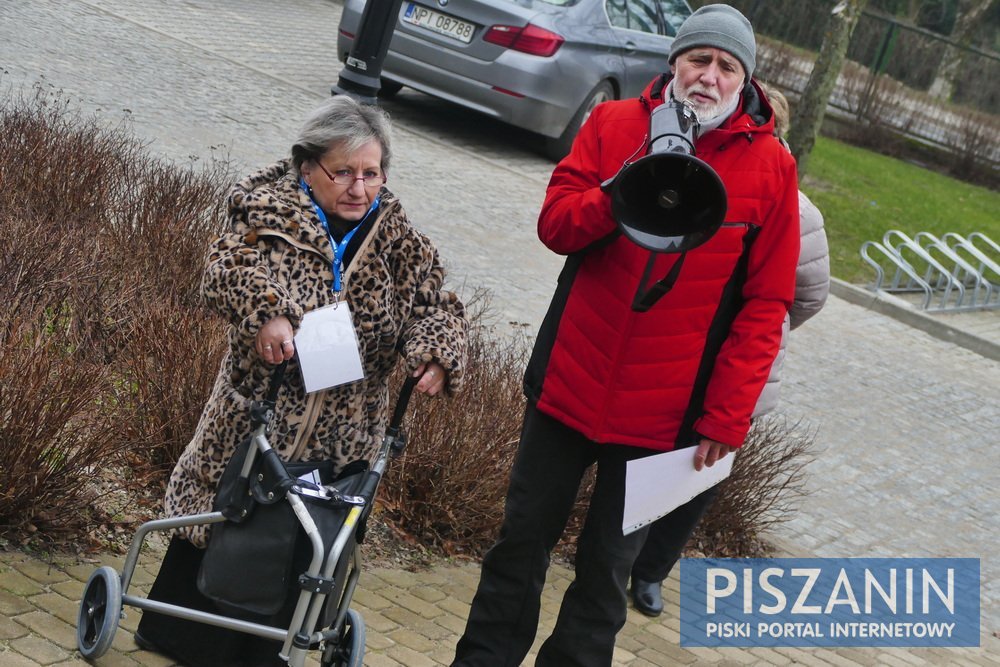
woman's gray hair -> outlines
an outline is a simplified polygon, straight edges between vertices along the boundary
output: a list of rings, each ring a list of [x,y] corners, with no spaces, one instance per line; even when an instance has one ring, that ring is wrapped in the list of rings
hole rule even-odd
[[[381,170],[387,173],[391,159],[391,126],[387,113],[378,107],[362,104],[347,95],[337,95],[326,100],[308,116],[291,148],[292,167],[296,175],[301,175],[300,168],[308,160],[317,160],[333,147],[339,147],[349,153],[376,139],[382,147]]]

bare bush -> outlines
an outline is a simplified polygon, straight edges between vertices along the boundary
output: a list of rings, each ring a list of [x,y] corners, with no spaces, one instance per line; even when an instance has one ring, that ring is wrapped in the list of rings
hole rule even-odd
[[[760,36],[758,44],[758,61],[755,77],[759,80],[781,88],[799,90],[804,87],[809,77],[809,68],[812,64],[811,60],[805,57],[794,47],[787,43],[777,41]]]
[[[110,246],[121,250],[118,258],[124,269],[142,275],[143,298],[172,299],[186,306],[197,305],[204,257],[209,238],[222,232],[226,217],[223,209],[226,193],[232,180],[227,165],[217,163],[204,172],[196,172],[146,158],[136,181],[122,184],[115,197],[113,215],[109,215],[104,228]]]
[[[80,357],[70,330],[63,324],[64,303],[57,295],[30,317],[21,315],[5,321],[5,331],[0,340],[0,502],[0,535],[26,537],[38,532],[46,541],[67,539],[87,530],[95,520],[88,486],[95,472],[115,451],[112,436],[113,424],[94,410],[106,381],[106,368],[102,365]]]
[[[958,127],[949,143],[953,159],[951,173],[961,179],[995,189],[998,184],[997,168],[991,166],[991,159],[995,157],[997,146],[997,139],[1000,135],[1000,120],[995,116],[972,110],[964,110],[958,114]]]
[[[897,156],[901,154],[906,135],[911,129],[915,121],[916,106],[911,98],[911,92],[902,84],[884,75],[872,78],[869,70],[854,63],[845,63],[843,78],[845,82],[845,98],[851,111],[859,121],[852,125],[852,141],[883,154]]]
[[[850,60],[845,60],[838,82],[840,84],[843,106],[851,114],[858,116],[862,113],[862,107],[866,102],[871,76],[870,69]]]
[[[126,126],[108,128],[79,115],[59,95],[37,87],[29,94],[12,94],[0,100],[0,311],[7,326],[0,365],[3,387],[0,397],[0,536],[19,540],[41,527],[47,539],[86,534],[112,509],[98,495],[131,482],[161,484],[192,430],[219,363],[222,326],[195,306],[205,247],[222,222],[225,164],[197,173],[152,159]]]
[[[86,254],[78,252],[85,238],[75,230],[42,233],[51,217],[0,205],[0,307],[5,325],[0,331],[0,536],[22,538],[36,534],[47,540],[59,540],[87,530],[94,520],[87,487],[96,467],[115,453],[116,445],[110,443],[113,427],[96,409],[108,374],[100,359],[87,353],[73,324],[72,309],[77,291],[92,286],[94,275]]]
[[[519,437],[525,401],[522,390],[522,375],[527,356],[527,342],[518,335],[498,335],[494,327],[486,323],[488,305],[481,302],[469,304],[474,312],[464,390],[455,397],[444,400],[414,396],[407,428],[409,443],[405,455],[391,466],[385,483],[380,488],[383,517],[399,530],[426,545],[452,555],[480,555],[496,538],[502,515],[509,474]]]
[[[131,480],[141,487],[160,488],[194,432],[226,348],[225,325],[219,318],[203,309],[171,301],[147,301],[142,303],[129,329],[128,342],[119,353],[118,380],[110,390],[121,427],[116,437],[122,441],[128,459],[136,464],[130,468],[139,472]]]

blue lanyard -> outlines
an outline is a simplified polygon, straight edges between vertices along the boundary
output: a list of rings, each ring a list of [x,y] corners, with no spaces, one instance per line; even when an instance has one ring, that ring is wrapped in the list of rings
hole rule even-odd
[[[335,242],[330,230],[326,214],[313,198],[308,186],[302,178],[300,182],[301,187],[309,196],[315,212],[334,249],[334,258],[332,266],[332,271],[334,278],[332,288],[335,300],[339,301],[339,296],[342,290],[343,259],[348,245],[353,236],[364,223],[373,210],[377,209],[380,201],[380,196],[375,198],[365,215],[354,228],[345,235],[339,244]]]

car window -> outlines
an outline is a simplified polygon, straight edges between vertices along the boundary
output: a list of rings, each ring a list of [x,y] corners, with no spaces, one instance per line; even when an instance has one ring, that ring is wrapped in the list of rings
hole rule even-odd
[[[657,6],[657,0],[628,0],[627,10],[629,19],[629,28],[655,34],[659,33],[659,20]]]
[[[685,0],[606,0],[606,10],[611,26],[673,37],[683,22],[692,12]]]
[[[611,25],[615,27],[628,29],[629,26],[626,0],[608,0],[606,4],[606,11]]]
[[[687,17],[692,13],[690,8],[685,0],[659,0],[659,3],[664,21],[663,29],[663,34],[672,37],[676,36],[676,32]]]

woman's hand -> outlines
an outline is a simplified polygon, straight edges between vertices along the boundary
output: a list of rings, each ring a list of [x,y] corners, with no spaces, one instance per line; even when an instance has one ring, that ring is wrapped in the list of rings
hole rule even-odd
[[[277,316],[264,324],[259,330],[255,340],[255,346],[258,354],[267,364],[276,365],[291,358],[294,354],[293,329],[289,320],[284,316]]]
[[[416,386],[416,390],[434,397],[445,388],[447,380],[447,373],[442,366],[435,362],[421,364],[412,375],[420,378]]]

